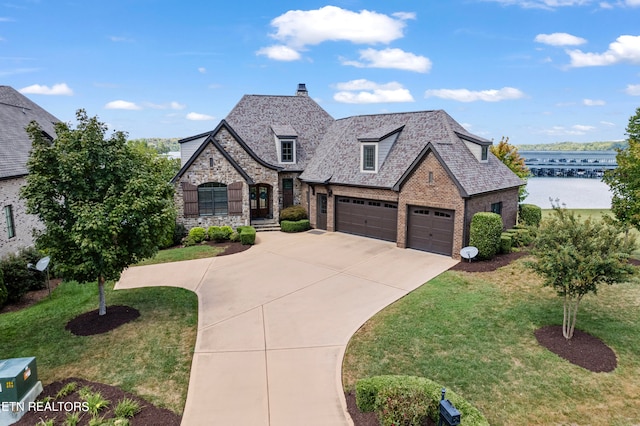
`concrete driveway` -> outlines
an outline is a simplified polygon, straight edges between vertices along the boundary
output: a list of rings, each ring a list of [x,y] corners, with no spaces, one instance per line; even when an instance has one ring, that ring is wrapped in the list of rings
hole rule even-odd
[[[247,251],[233,255],[181,262],[130,268],[124,272],[115,289],[123,289],[148,286],[177,286],[195,291],[199,300],[198,333],[182,424],[190,426],[204,425],[275,426],[318,425],[353,425],[347,412],[341,382],[341,364],[348,340],[365,321],[381,309],[457,263],[451,258],[413,250],[398,249],[393,243],[339,233],[311,231],[299,234],[259,233],[256,245]]]

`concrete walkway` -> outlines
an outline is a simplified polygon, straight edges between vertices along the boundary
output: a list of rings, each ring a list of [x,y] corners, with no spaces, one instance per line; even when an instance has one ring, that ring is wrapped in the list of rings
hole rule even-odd
[[[298,234],[258,233],[257,245],[244,252],[228,256],[131,268],[125,270],[115,289],[151,286],[177,286],[195,291],[199,298],[198,332],[182,425],[286,426],[309,425],[325,426],[353,424],[347,412],[341,382],[341,364],[348,340],[365,321],[381,309],[455,264],[453,259],[420,251],[399,249],[392,243],[339,233],[312,231]]]

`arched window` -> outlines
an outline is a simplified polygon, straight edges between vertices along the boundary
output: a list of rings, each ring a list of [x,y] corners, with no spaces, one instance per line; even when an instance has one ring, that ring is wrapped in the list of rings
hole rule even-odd
[[[198,210],[200,216],[224,215],[228,215],[228,206],[227,185],[215,182],[216,183],[205,183],[199,186],[198,187]]]

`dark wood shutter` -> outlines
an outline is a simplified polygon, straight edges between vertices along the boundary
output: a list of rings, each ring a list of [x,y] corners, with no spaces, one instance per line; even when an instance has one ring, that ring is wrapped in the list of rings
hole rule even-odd
[[[242,204],[243,192],[242,194],[243,186],[243,182],[235,182],[227,186],[228,194],[228,215],[242,215]]]
[[[181,186],[183,191],[184,213],[184,217],[196,217],[199,215],[198,204],[198,190],[196,186],[187,182],[181,182]]]

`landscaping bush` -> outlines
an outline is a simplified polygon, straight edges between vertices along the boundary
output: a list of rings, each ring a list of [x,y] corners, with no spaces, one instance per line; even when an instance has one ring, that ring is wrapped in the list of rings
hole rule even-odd
[[[308,219],[307,211],[303,206],[299,205],[294,205],[281,210],[280,215],[280,222],[285,221],[297,221],[305,219]]]
[[[377,376],[359,380],[356,384],[356,403],[361,412],[375,411],[378,415],[382,424],[388,425],[395,420],[397,425],[416,424],[421,423],[407,423],[410,419],[404,417],[405,412],[409,417],[418,416],[426,416],[437,422],[442,385],[425,378],[413,376],[390,376]],[[449,390],[446,394],[446,398],[461,412],[461,426],[489,426],[486,418],[473,406],[454,392]]]
[[[173,234],[173,245],[178,245],[181,243],[182,239],[188,235],[188,232],[185,226],[181,223],[176,223]]]
[[[541,220],[542,216],[542,212],[541,208],[535,205],[531,204],[520,204],[519,207],[518,222],[528,226],[539,227]]]
[[[27,291],[41,289],[45,287],[45,277],[43,273],[27,267],[29,263],[35,265],[42,256],[35,248],[31,247],[22,249],[16,254],[9,254],[0,260],[0,269],[2,269],[4,277],[4,283],[7,293],[6,303],[18,302]]]
[[[510,235],[512,239],[512,245],[516,247],[522,247],[530,245],[534,239],[530,233],[529,229],[520,227],[515,227],[507,231]]]
[[[255,244],[256,232],[255,228],[251,226],[240,226],[236,229],[239,234],[240,238],[240,242],[244,245],[251,245]]]
[[[512,234],[506,232],[501,234],[500,241],[500,248],[499,252],[503,254],[506,254],[511,252],[512,246]]]
[[[480,212],[473,215],[470,227],[470,245],[478,248],[478,259],[485,260],[493,258],[498,251],[500,243],[500,238],[503,226],[501,216],[495,213],[487,212]]]
[[[240,240],[240,236],[238,232],[236,231],[234,231],[230,236],[229,240],[232,242],[239,242]]]
[[[205,240],[207,234],[206,230],[202,227],[195,227],[191,229],[190,228],[187,238],[192,239],[195,244],[198,244]]]
[[[302,219],[304,220],[293,221],[285,220],[281,221],[280,225],[281,227],[281,231],[294,233],[295,232],[301,232],[309,230],[311,228],[309,219]]]
[[[209,239],[218,243],[230,240],[231,235],[235,231],[229,226],[221,226],[223,227],[215,226],[210,226],[207,231]]]
[[[4,306],[7,300],[8,294],[7,290],[4,284],[3,273],[1,268],[0,271],[0,307]]]

